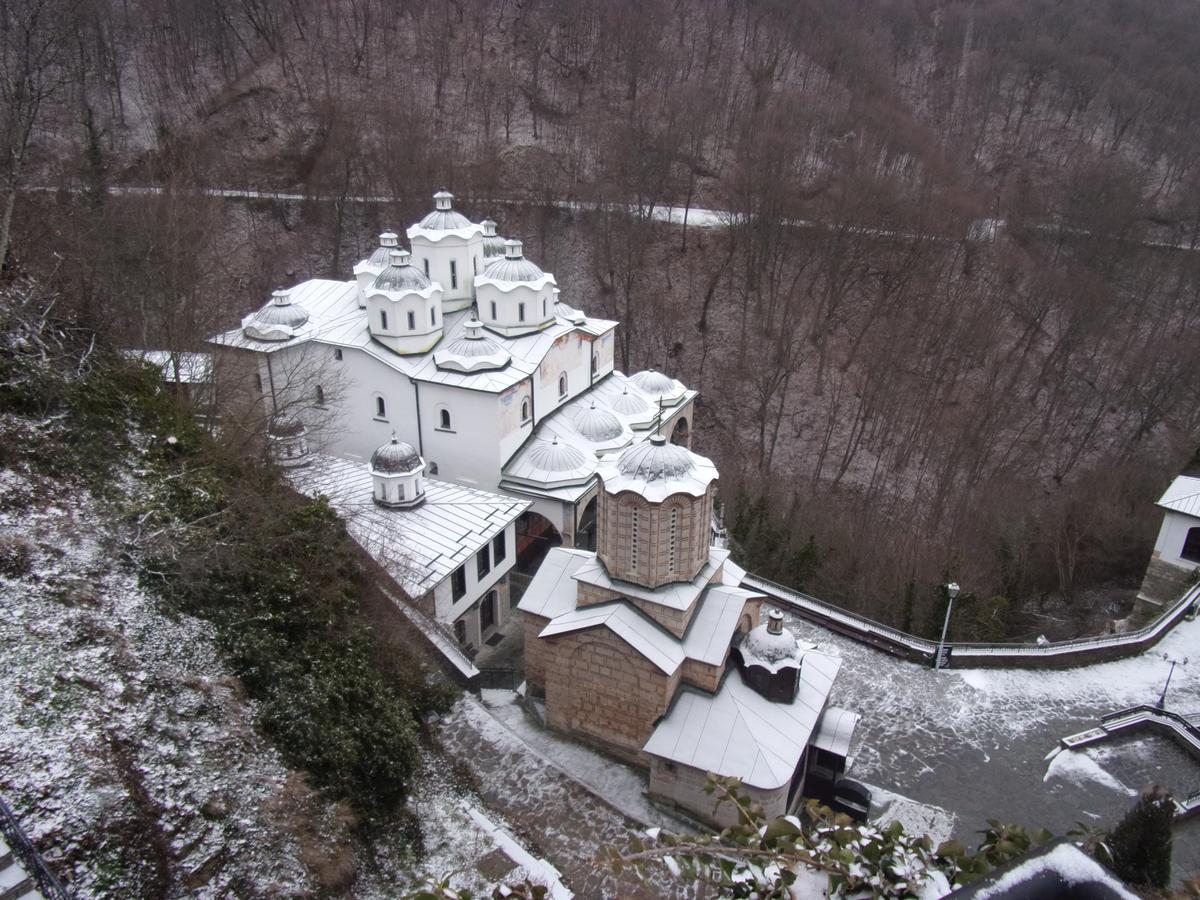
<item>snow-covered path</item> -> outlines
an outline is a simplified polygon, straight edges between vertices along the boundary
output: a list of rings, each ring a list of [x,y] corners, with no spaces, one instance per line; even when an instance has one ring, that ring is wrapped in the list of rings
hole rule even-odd
[[[1183,795],[1200,788],[1200,767],[1167,740],[1146,734],[1098,746],[1065,761],[1047,760],[1061,737],[1092,727],[1100,715],[1137,704],[1156,702],[1170,668],[1163,655],[1179,660],[1167,700],[1168,708],[1185,713],[1200,712],[1200,621],[1182,623],[1153,651],[1137,658],[1066,670],[945,670],[939,673],[871,649],[795,617],[789,622],[796,633],[845,659],[830,702],[856,710],[863,716],[850,776],[957,813],[960,837],[972,842],[989,818],[1048,828],[1060,835],[1080,823],[1110,827],[1132,803],[1132,794],[1155,781]],[[1200,872],[1200,821],[1193,820],[1176,828],[1176,876]]]

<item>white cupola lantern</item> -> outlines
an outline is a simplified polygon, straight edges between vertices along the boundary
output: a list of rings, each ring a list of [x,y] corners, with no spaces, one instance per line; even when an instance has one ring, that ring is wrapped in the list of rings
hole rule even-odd
[[[522,243],[517,240],[506,240],[504,257],[495,257],[475,280],[476,300],[480,320],[491,330],[506,336],[517,336],[542,330],[555,322],[556,283],[553,275],[542,271],[536,264],[524,257]]]
[[[376,449],[371,458],[369,468],[373,483],[373,499],[377,505],[392,508],[413,508],[425,500],[424,462],[412,445],[401,441],[394,434],[392,440]]]
[[[390,253],[399,247],[398,236],[389,230],[379,234],[379,245],[371,255],[354,266],[353,272],[358,286],[358,302],[359,308],[366,308],[366,298],[368,290],[378,276],[388,265],[390,261]]]
[[[464,309],[470,306],[475,297],[474,276],[482,270],[485,262],[483,227],[470,221],[461,213],[453,209],[453,195],[446,191],[439,191],[434,196],[435,209],[429,213],[417,224],[406,230],[412,248],[413,264],[429,278],[441,286],[443,311],[448,312]]]
[[[425,353],[439,341],[443,333],[442,289],[438,283],[432,281],[417,267],[412,264],[409,251],[399,248],[389,251],[389,264],[376,278],[367,291],[367,311],[368,327],[372,337],[400,355]]]
[[[307,431],[303,421],[294,416],[280,414],[272,417],[268,426],[268,440],[271,459],[276,465],[287,468],[298,467],[308,464],[312,458],[307,439]]]
[[[489,262],[494,258],[505,255],[505,239],[497,234],[497,222],[487,217],[479,224],[483,230],[483,244],[485,261]]]

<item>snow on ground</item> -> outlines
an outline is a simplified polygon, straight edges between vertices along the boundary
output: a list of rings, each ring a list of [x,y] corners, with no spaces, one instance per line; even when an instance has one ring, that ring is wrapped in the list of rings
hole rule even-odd
[[[206,624],[188,617],[166,618],[130,575],[113,564],[121,545],[109,528],[111,513],[80,491],[28,506],[55,486],[7,471],[0,483],[0,541],[27,546],[29,571],[10,567],[0,581],[0,790],[57,873],[82,896],[97,894],[133,896],[151,891],[171,896],[212,896],[239,893],[297,895],[313,887],[291,827],[301,816],[283,807],[298,795],[294,777],[252,730],[253,711],[234,680],[225,677]],[[316,842],[337,843],[316,819],[307,820]]]
[[[908,798],[874,785],[866,785],[872,792],[871,820],[882,829],[894,822],[900,822],[906,834],[917,835],[928,835],[936,846],[953,835],[957,818],[954,813],[933,805],[919,803]]]
[[[1063,749],[1052,756],[1043,779],[1047,783],[1053,778],[1077,782],[1085,782],[1092,781],[1119,793],[1135,798],[1139,792],[1130,788],[1113,776],[1086,753]]]

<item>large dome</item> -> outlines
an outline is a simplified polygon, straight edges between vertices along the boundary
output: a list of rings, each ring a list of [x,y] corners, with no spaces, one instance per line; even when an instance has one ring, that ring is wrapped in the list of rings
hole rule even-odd
[[[658,396],[671,393],[675,388],[675,381],[668,376],[654,369],[650,369],[636,373],[628,379],[639,389],[652,396]]]
[[[426,230],[432,230],[449,231],[473,228],[473,224],[462,214],[451,208],[452,194],[444,191],[440,191],[434,195],[436,209],[425,216],[419,223],[419,227]]]
[[[602,443],[620,438],[624,431],[624,427],[619,419],[612,413],[606,410],[597,408],[593,400],[590,407],[579,410],[574,417],[573,424],[582,436],[592,443]]]
[[[394,437],[390,442],[379,447],[373,454],[370,461],[370,467],[373,472],[381,474],[408,474],[423,466],[423,462],[415,447]]]
[[[582,451],[575,447],[568,444],[560,443],[556,438],[551,442],[539,439],[529,452],[529,459],[537,468],[547,472],[567,472],[584,467],[587,463],[587,459]]]
[[[648,481],[663,480],[680,477],[688,474],[693,470],[694,465],[691,454],[685,448],[668,443],[662,435],[656,434],[648,440],[634,445],[623,451],[617,461],[618,470],[623,475]]]
[[[432,281],[418,268],[409,262],[410,254],[405,250],[392,249],[389,254],[389,265],[382,270],[373,283],[373,289],[396,292],[414,291],[419,292],[432,287]]]
[[[505,256],[494,259],[486,265],[482,274],[485,278],[506,282],[534,282],[544,277],[545,273],[534,263],[523,256],[521,242],[511,240],[505,242]]]

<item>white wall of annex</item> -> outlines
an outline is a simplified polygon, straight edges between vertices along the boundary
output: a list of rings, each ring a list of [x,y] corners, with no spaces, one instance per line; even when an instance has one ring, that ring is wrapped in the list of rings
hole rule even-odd
[[[1154,557],[1184,570],[1191,571],[1197,567],[1198,563],[1184,559],[1180,555],[1190,529],[1194,527],[1200,527],[1200,519],[1171,510],[1164,510],[1164,519],[1155,545]]]
[[[487,490],[495,490],[499,481],[499,466],[497,436],[499,432],[499,411],[496,394],[422,382],[419,386],[420,413],[423,439],[423,454],[427,465],[437,463],[437,478]],[[444,408],[450,415],[450,429],[441,428],[441,412]]]
[[[505,529],[506,559],[497,565],[492,555],[492,539],[488,540],[489,557],[492,561],[491,569],[481,580],[478,576],[476,554],[480,548],[476,547],[463,564],[466,581],[466,594],[456,602],[452,600],[451,578],[447,577],[435,589],[435,614],[438,621],[452,623],[472,607],[486,592],[494,587],[514,566],[516,557],[516,543],[515,522],[510,522]]]
[[[571,331],[559,336],[542,360],[533,378],[534,392],[534,415],[538,422],[567,402],[590,388],[592,383],[591,370],[591,343],[580,331]],[[559,377],[564,371],[567,375],[567,393],[565,397],[559,397]]]

